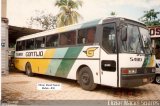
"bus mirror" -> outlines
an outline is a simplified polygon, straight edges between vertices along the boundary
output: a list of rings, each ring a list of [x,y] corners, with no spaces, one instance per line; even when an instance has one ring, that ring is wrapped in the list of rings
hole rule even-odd
[[[126,26],[122,28],[121,39],[122,41],[126,41],[127,39],[127,27]]]

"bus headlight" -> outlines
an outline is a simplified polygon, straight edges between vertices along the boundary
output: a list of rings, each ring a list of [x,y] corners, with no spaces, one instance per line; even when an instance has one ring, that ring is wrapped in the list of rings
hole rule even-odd
[[[136,74],[137,73],[137,69],[129,69],[129,74]]]

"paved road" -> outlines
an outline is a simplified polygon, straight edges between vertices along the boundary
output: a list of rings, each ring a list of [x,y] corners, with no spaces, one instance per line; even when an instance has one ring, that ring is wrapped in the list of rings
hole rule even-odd
[[[59,78],[48,76],[41,75],[37,75],[33,77],[29,77],[24,74],[25,73],[19,72],[13,72],[6,76],[2,76],[2,101],[24,100],[160,100],[160,85],[152,83],[147,85],[135,88],[129,89],[122,89],[114,88],[103,86],[98,86],[98,88],[94,91],[86,91],[82,89],[81,88],[76,82],[76,81]],[[58,83],[62,85],[62,86],[61,90],[54,90],[48,91],[37,90],[37,83]]]

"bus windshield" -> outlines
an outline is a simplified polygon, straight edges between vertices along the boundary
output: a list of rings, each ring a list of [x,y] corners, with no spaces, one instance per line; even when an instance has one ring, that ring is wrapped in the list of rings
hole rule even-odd
[[[151,45],[151,41],[150,37],[149,32],[148,30],[141,27],[138,29],[140,29],[141,37],[142,35],[143,46],[146,54],[150,54],[152,51],[151,52],[152,48]]]
[[[121,52],[124,53],[143,53],[142,44],[141,46],[140,39],[140,35],[139,30],[137,26],[131,25],[128,24],[127,27],[127,33],[126,40],[122,40],[122,45]]]
[[[151,42],[150,37],[148,31],[149,30],[144,29],[144,28],[133,25],[128,24],[127,27],[127,33],[126,40],[122,40],[121,52],[124,53],[143,53],[150,54],[151,52]],[[144,43],[141,43],[142,42]]]

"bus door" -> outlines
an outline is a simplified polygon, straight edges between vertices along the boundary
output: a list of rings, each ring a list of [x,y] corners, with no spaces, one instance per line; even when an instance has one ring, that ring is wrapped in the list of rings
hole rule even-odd
[[[116,24],[114,23],[106,23],[108,24],[104,24],[102,30],[102,41],[101,56],[100,54],[101,58],[100,57],[101,61],[101,83],[102,85],[106,85],[110,86],[117,87],[117,61],[116,40],[116,29],[115,31]]]

